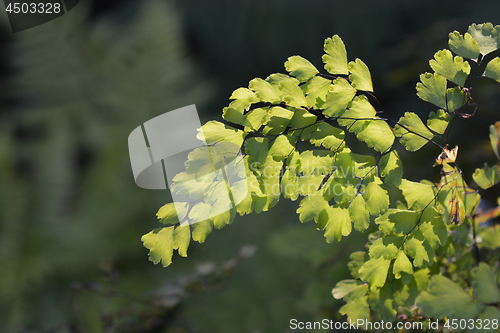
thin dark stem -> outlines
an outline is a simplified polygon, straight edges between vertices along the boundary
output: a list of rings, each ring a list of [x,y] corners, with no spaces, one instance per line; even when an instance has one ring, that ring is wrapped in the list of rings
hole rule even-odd
[[[439,147],[441,151],[445,148],[431,139],[429,139],[424,136],[409,129],[405,126],[397,122],[389,119],[387,120],[403,128],[409,132],[402,135],[405,135],[411,133],[427,140],[436,146]]]
[[[383,113],[385,113],[385,112],[382,105],[378,99],[373,92],[367,91],[363,91],[363,93],[365,93],[373,98],[377,103],[381,110],[379,110]]]

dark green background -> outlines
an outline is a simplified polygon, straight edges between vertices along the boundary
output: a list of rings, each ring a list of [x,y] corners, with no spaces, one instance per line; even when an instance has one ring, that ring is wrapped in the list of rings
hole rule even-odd
[[[176,1],[81,2],[70,13],[43,25],[13,35],[5,14],[0,18],[0,332],[288,332],[290,318],[302,320],[343,319],[337,312],[344,302],[333,299],[330,291],[339,280],[350,277],[347,269],[348,253],[363,248],[365,236],[355,232],[337,244],[328,244],[312,223],[301,225],[295,212],[298,203],[282,201],[269,212],[236,218],[234,224],[209,235],[205,244],[191,244],[188,259],[174,255],[173,264],[165,269],[147,261],[147,251],[140,242],[140,236],[160,226],[154,216],[159,207],[170,200],[169,192],[144,190],[134,185],[127,149],[127,135],[146,120],[179,107],[196,104],[203,121],[220,118],[231,92],[255,77],[265,77],[274,72],[284,72],[283,64],[290,55],[300,54],[321,69],[323,39],[338,33],[346,44],[349,60],[360,57],[371,69],[376,94],[390,117],[395,120],[407,110],[425,114],[435,109],[415,96],[415,87],[419,74],[429,70],[428,61],[436,51],[447,47],[447,34],[455,29],[464,32],[469,24],[487,22],[500,24],[498,1],[325,1]],[[460,145],[458,161],[470,181],[473,169],[495,160],[488,143],[488,126],[499,118],[499,85],[485,80],[472,94],[481,107],[476,118],[457,123],[449,142]],[[435,147],[427,146],[415,155],[402,152],[406,178],[438,180],[438,170],[431,167],[439,152]],[[236,257],[244,243],[258,247],[254,257],[246,258],[228,271],[226,261]],[[221,270],[200,278],[200,272],[211,265]]]
[[[9,12],[7,12],[12,30],[14,33],[40,25],[50,21],[65,14],[64,7],[61,1],[34,1],[4,0],[5,9],[9,8]],[[59,5],[59,12],[56,14],[54,7],[55,3]],[[78,1],[78,0],[74,1],[71,1],[71,8],[68,8],[68,12]],[[37,5],[34,11],[32,5],[32,4]],[[18,7],[19,9],[19,13],[16,12]],[[25,12],[22,11],[24,6]]]

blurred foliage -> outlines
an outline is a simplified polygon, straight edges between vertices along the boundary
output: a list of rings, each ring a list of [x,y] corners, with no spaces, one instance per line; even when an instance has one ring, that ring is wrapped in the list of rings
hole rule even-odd
[[[10,79],[10,91],[16,103],[8,112],[2,112],[1,132],[1,240],[0,313],[5,317],[0,321],[11,329],[19,323],[30,324],[64,319],[69,315],[63,298],[68,292],[68,284],[55,288],[62,280],[88,277],[96,258],[110,256],[125,265],[143,250],[137,237],[144,227],[137,221],[144,221],[149,208],[153,209],[169,196],[137,189],[130,176],[126,138],[132,129],[152,117],[188,103],[204,103],[211,92],[208,81],[201,81],[191,61],[186,56],[175,14],[163,4],[148,3],[126,26],[116,25],[109,16],[90,25],[85,23],[87,8],[82,4],[70,19],[54,21],[15,35],[11,47],[11,64],[15,74]],[[39,304],[33,303],[33,295]],[[44,292],[50,294],[39,297]]]
[[[274,212],[238,218],[234,225],[211,235],[201,249],[193,244],[189,258],[179,259],[167,270],[149,263],[139,237],[157,225],[152,213],[171,199],[168,193],[137,188],[133,181],[126,143],[129,132],[150,118],[186,105],[196,104],[203,121],[219,116],[231,92],[251,79],[273,72],[284,72],[283,63],[291,54],[300,54],[309,59],[320,59],[322,41],[329,36],[341,34],[351,54],[366,60],[374,78],[375,89],[385,109],[395,115],[428,107],[416,97],[414,88],[420,73],[429,69],[427,62],[435,50],[445,47],[449,30],[463,30],[472,22],[496,21],[500,3],[493,0],[476,2],[464,1],[349,1],[317,0],[314,5],[300,0],[244,1],[126,1],[81,2],[69,14],[49,23],[12,35],[3,16],[0,21],[0,192],[0,332],[287,332],[290,319],[309,320],[328,318],[342,320],[337,310],[344,303],[331,298],[331,287],[349,275],[346,256],[362,246],[355,234],[338,244],[326,244],[314,225],[299,225],[294,204],[279,203]],[[237,258],[242,244],[256,244],[257,254],[228,270],[214,270],[205,289],[193,276],[202,267],[221,267],[229,258]],[[496,119],[499,96],[487,86],[475,100],[484,107],[476,120],[482,134]],[[490,150],[486,135],[483,142],[469,143],[474,148],[468,161],[472,171]],[[183,295],[173,307],[164,308],[158,300],[170,290]],[[431,167],[411,169],[416,178],[433,178],[424,172]],[[462,147],[467,145],[468,135],[454,140]],[[346,11],[353,8],[359,13],[356,22]],[[304,257],[298,249],[309,249]],[[422,154],[435,154],[423,149]]]

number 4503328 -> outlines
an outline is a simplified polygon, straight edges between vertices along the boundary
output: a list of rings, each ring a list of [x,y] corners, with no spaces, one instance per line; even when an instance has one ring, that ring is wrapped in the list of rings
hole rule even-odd
[[[6,10],[9,14],[12,13],[17,14],[21,13],[25,14],[29,13],[34,14],[34,13],[45,14],[51,14],[55,13],[57,14],[61,12],[61,3],[9,3]]]
[[[462,330],[467,328],[470,329],[482,329],[489,330],[493,329],[495,330],[499,328],[499,320],[497,319],[489,320],[491,319],[468,319],[470,320],[462,319],[447,319],[444,325],[444,329],[445,328],[453,330],[462,329]]]

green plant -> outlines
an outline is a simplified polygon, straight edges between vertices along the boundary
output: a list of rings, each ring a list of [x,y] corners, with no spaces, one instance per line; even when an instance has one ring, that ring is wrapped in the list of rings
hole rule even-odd
[[[500,271],[499,266],[500,228],[484,221],[500,215],[499,208],[477,212],[483,191],[500,182],[499,165],[476,169],[472,177],[480,189],[469,187],[457,160],[458,146],[450,150],[449,134],[456,118],[467,119],[474,116],[478,108],[472,97],[472,89],[477,78],[488,78],[500,82],[500,58],[491,54],[500,48],[500,25],[472,24],[464,35],[456,31],[449,35],[450,50],[439,50],[430,62],[433,73],[422,74],[416,88],[418,97],[436,106],[437,110],[429,113],[425,124],[416,113],[408,112],[397,121],[391,120],[384,111],[376,111],[380,106],[374,94],[369,68],[359,59],[348,62],[345,46],[338,35],[325,40],[323,60],[327,74],[322,74],[307,60],[299,56],[291,56],[285,64],[288,74],[273,74],[264,80],[257,78],[250,81],[248,88],[238,88],[231,96],[232,101],[223,113],[223,118],[233,126],[211,120],[201,128],[199,138],[206,141],[207,147],[197,148],[189,155],[185,171],[176,176],[171,191],[194,196],[195,203],[171,203],[162,207],[157,214],[162,223],[173,226],[153,230],[142,238],[152,261],[168,267],[175,249],[185,257],[191,239],[202,243],[211,231],[231,223],[237,212],[241,215],[270,210],[283,197],[294,201],[302,197],[297,211],[301,222],[315,221],[328,242],[339,241],[354,230],[370,230],[366,251],[351,253],[349,266],[353,279],[340,281],[332,291],[334,297],[343,299],[348,303],[339,310],[352,321],[363,320],[393,322],[397,320],[410,322],[426,318],[441,319],[439,328],[496,330],[500,316]],[[435,166],[441,167],[441,179],[436,183],[425,180],[415,182],[403,178],[403,164],[395,148],[399,144],[411,153],[430,143],[437,148]],[[200,222],[200,213],[214,205],[212,192],[229,191],[232,208],[219,215]],[[216,183],[204,176],[229,163],[244,165],[244,173],[235,171],[240,181],[229,184],[227,174]],[[500,123],[490,126],[490,140],[495,153],[499,158]],[[226,150],[217,161],[211,157],[218,148],[228,144],[244,149],[243,156]],[[355,153],[361,142],[371,149],[371,154]],[[357,140],[345,140],[350,132]],[[186,180],[196,180],[188,186]]]

